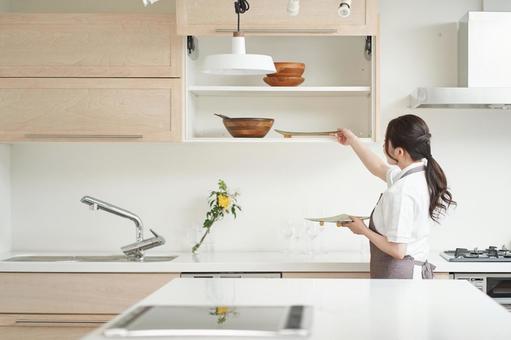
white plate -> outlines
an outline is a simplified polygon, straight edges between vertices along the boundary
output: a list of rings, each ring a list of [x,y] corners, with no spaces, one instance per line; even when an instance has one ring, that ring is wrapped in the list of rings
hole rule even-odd
[[[339,225],[344,222],[351,222],[353,221],[351,217],[353,215],[343,214],[329,217],[307,218],[305,219],[314,222],[319,222],[321,226],[325,223],[334,223],[338,225]],[[354,217],[361,218],[359,219],[366,220],[370,218],[371,217],[353,216]]]

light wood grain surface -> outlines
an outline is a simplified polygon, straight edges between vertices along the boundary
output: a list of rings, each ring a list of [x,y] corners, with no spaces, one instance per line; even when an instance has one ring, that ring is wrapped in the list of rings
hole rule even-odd
[[[20,14],[10,13],[0,15],[0,77],[179,77],[182,73],[182,38],[177,36],[174,15],[112,14],[103,13],[59,14]]]
[[[117,314],[123,311],[136,302],[150,294],[174,278],[179,278],[179,274],[166,273],[150,274],[134,274],[114,273],[110,274],[80,273],[0,273],[0,313],[13,314],[32,314],[36,313],[49,314]]]
[[[146,141],[177,141],[181,139],[181,125],[182,83],[180,79],[98,78],[0,78],[0,141],[53,140],[95,140],[86,135],[98,136],[98,140],[129,140],[128,136],[142,136],[134,138]],[[102,136],[113,138],[100,138]]]
[[[302,35],[308,35],[302,30],[334,29],[335,35],[372,35],[376,33],[377,0],[367,0],[353,1],[351,15],[346,18],[338,17],[337,10],[340,2],[336,0],[325,0],[301,1],[300,16],[292,17],[287,14],[287,6],[288,0],[259,0],[251,4],[250,10],[243,14],[241,22],[242,29],[262,29],[269,30],[273,29],[280,30],[285,29],[294,30],[300,30]],[[234,29],[236,25],[236,17],[231,0],[177,0],[176,6],[177,14],[177,34],[184,35],[190,34],[199,35],[229,34],[227,33],[217,33],[217,29]],[[287,35],[281,32],[277,34]]]

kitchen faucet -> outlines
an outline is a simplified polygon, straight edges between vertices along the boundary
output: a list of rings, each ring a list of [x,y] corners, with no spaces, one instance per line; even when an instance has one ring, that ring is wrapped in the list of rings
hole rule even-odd
[[[165,239],[160,235],[159,235],[151,229],[150,230],[154,236],[144,240],[143,235],[143,223],[139,216],[125,209],[121,208],[109,203],[90,196],[85,196],[79,201],[87,205],[93,210],[103,210],[112,214],[131,220],[135,224],[136,230],[136,242],[122,247],[120,248],[130,259],[138,261],[143,261],[144,251],[165,244]]]

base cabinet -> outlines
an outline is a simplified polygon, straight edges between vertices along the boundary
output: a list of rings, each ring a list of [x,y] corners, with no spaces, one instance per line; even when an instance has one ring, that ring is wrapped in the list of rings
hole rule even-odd
[[[0,336],[1,340],[20,339],[45,340],[78,339],[101,325],[175,278],[179,277],[180,273],[149,273],[145,274],[117,273],[0,273]]]
[[[87,327],[63,326],[59,327],[45,326],[41,327],[42,326],[33,327],[35,326],[26,327],[14,326],[0,327],[1,339],[6,340],[35,339],[33,340],[72,340],[81,338],[95,329],[98,325]]]
[[[77,314],[0,314],[0,329],[1,339],[5,340],[26,339],[49,340],[60,340],[79,339],[104,323],[109,321],[116,316],[107,314],[101,315],[95,315],[87,314],[83,315]]]
[[[284,272],[281,278],[302,278],[323,279],[366,279],[370,277],[369,272]]]
[[[301,278],[324,279],[370,279],[370,272],[284,272],[282,274],[282,278]],[[439,272],[434,274],[434,279],[450,279],[450,274],[446,272]]]

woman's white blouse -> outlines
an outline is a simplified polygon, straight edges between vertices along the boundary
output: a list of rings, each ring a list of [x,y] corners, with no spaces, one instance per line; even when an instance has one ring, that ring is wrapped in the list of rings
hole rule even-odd
[[[407,244],[407,255],[412,256],[416,260],[425,261],[429,253],[429,238],[431,227],[433,222],[429,215],[429,204],[430,197],[426,180],[425,172],[415,172],[401,179],[401,176],[411,169],[424,166],[428,163],[425,159],[421,161],[414,163],[402,170],[398,166],[391,167],[387,173],[387,180],[388,188],[383,194],[374,211],[373,220],[376,230],[383,235],[391,242]]]

